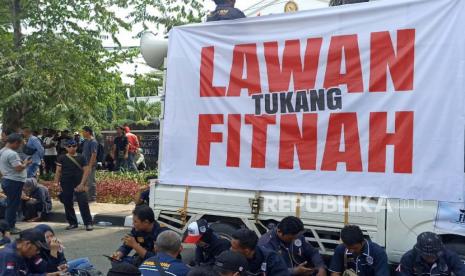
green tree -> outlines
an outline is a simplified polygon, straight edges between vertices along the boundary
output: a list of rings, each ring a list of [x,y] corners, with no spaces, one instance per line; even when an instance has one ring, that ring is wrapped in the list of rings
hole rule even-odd
[[[67,125],[88,123],[96,125],[107,105],[113,105],[117,89],[122,84],[118,73],[111,70],[118,63],[130,56],[129,52],[117,51],[109,52],[102,45],[101,34],[108,33],[113,35],[122,28],[128,28],[128,25],[114,15],[108,8],[114,1],[106,0],[0,0],[0,91],[3,127],[15,129],[30,123],[36,127],[47,124],[58,125]]]
[[[134,79],[134,83],[130,88],[130,97],[138,97],[157,96],[159,93],[158,89],[163,86],[163,74],[160,72],[151,73],[142,75],[134,75],[130,76]]]

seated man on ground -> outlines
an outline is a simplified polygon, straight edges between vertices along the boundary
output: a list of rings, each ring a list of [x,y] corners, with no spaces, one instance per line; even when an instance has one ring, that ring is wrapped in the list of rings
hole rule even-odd
[[[123,245],[114,253],[112,257],[117,260],[120,260],[138,267],[145,260],[155,255],[154,251],[154,245],[160,233],[168,229],[160,226],[156,219],[153,211],[149,206],[143,205],[135,208],[133,212],[133,228],[130,233],[123,238]],[[134,250],[136,255],[130,256],[129,255]]]
[[[42,248],[48,248],[43,242],[43,236],[38,231],[31,229],[21,232],[19,238],[14,242],[6,245],[4,249],[0,250],[0,276],[35,275],[28,268],[27,261],[37,256]],[[45,274],[48,276],[60,276],[59,272]]]
[[[318,250],[308,243],[303,235],[304,229],[304,223],[297,217],[290,216],[283,219],[276,228],[271,230],[262,236],[259,241],[259,245],[279,253],[286,263],[288,268],[292,275],[311,275],[315,274],[319,276],[327,276],[326,267],[322,258]]]
[[[7,244],[11,243],[11,236],[9,224],[6,221],[2,220],[0,222],[0,235],[1,233],[0,240],[0,249]]]
[[[25,183],[23,187],[22,205],[22,209],[25,221],[36,222],[45,219],[47,215],[51,212],[52,208],[52,203],[50,195],[48,189],[44,186],[38,183],[36,178],[28,178]]]
[[[215,264],[216,258],[219,255],[223,252],[229,250],[231,246],[230,242],[228,240],[221,238],[209,227],[208,223],[205,219],[201,219],[197,221],[192,223],[188,227],[188,234],[184,242],[190,244],[196,244],[195,255],[195,265],[200,266],[212,266]]]
[[[186,276],[189,272],[189,268],[178,258],[183,249],[181,238],[177,233],[171,230],[161,233],[155,243],[155,251],[157,252],[156,256],[151,257],[143,262],[139,269],[143,276],[161,276],[165,275],[182,276]],[[163,272],[159,271],[163,270]]]
[[[239,229],[233,233],[232,237],[231,248],[232,251],[242,254],[248,261],[247,273],[251,275],[262,275],[285,276],[290,275],[287,267],[283,259],[276,252],[263,247],[258,246],[258,236],[254,231],[247,229]]]
[[[352,225],[346,225],[341,231],[341,240],[344,243],[336,247],[330,266],[331,276],[340,276],[345,274],[343,273],[352,273],[352,275],[367,276],[389,276],[390,272],[388,262],[387,255],[384,249],[379,245],[364,238],[362,230],[358,226]]]
[[[465,275],[465,264],[456,253],[446,248],[442,242],[439,236],[431,232],[424,232],[417,237],[417,242],[413,249],[405,253],[397,270],[399,276],[430,275]]]

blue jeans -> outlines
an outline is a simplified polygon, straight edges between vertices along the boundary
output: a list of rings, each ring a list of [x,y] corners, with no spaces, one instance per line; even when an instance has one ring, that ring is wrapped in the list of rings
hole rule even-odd
[[[135,163],[136,153],[133,153],[129,152],[128,154],[128,158],[127,163],[128,161],[128,167],[129,171],[133,171],[136,172],[138,171],[137,166]]]
[[[4,192],[7,197],[7,206],[5,212],[5,219],[8,223],[11,228],[14,228],[16,224],[16,215],[21,203],[21,196],[24,182],[16,181],[3,178],[2,181],[2,188]]]
[[[40,166],[39,164],[35,164],[33,163],[29,165],[27,169],[27,177],[30,178],[35,177],[37,176],[37,172]]]

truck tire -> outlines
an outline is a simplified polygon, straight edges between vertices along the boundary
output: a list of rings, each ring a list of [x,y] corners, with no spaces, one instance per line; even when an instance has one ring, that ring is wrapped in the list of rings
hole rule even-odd
[[[449,249],[455,252],[463,258],[465,258],[465,243],[458,241],[453,240],[449,242],[444,243],[446,244],[444,245]]]
[[[240,228],[239,226],[236,226],[229,223],[219,222],[215,222],[210,225],[210,228],[221,237],[227,239],[227,240],[231,240],[232,239],[232,235],[236,230]]]

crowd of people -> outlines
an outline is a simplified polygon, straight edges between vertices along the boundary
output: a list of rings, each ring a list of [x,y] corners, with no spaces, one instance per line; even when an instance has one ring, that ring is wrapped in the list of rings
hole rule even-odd
[[[336,247],[328,267],[324,261],[318,250],[307,241],[303,222],[299,218],[291,216],[284,218],[276,227],[259,237],[256,232],[245,228],[238,229],[232,233],[230,240],[220,236],[204,218],[190,223],[184,237],[157,222],[153,211],[148,205],[142,204],[133,210],[133,230],[122,238],[122,244],[113,255],[107,257],[112,265],[107,275],[132,275],[155,276],[171,275],[178,276],[227,276],[256,275],[285,276],[289,275],[346,276],[372,276],[397,275],[402,276],[425,275],[465,275],[465,265],[456,253],[446,248],[438,235],[428,232],[420,234],[414,247],[404,255],[396,271],[392,275],[385,249],[367,238],[357,225],[346,225],[340,232],[341,244]],[[69,261],[65,258],[64,247],[51,227],[43,224],[22,232],[16,240],[11,241],[7,223],[0,223],[0,275],[62,275],[66,272],[72,275],[101,275],[86,258]],[[196,245],[194,259],[190,262],[184,259],[183,243]]]

